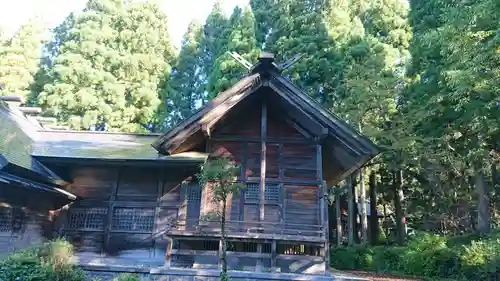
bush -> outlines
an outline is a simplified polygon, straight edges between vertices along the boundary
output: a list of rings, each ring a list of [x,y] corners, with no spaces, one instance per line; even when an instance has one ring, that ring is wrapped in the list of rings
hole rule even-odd
[[[403,268],[403,262],[406,249],[403,247],[394,247],[378,246],[374,248],[374,254],[372,267],[368,269],[380,272],[401,272]]]
[[[425,233],[418,234],[410,239],[405,247],[388,247],[384,246],[370,247],[352,247],[332,249],[331,264],[333,268],[356,270],[367,270],[425,277],[430,278],[452,278],[483,281],[500,280],[500,232],[495,232],[485,238],[473,234],[456,237],[448,237]],[[463,241],[467,244],[459,244]]]
[[[71,265],[70,260],[72,253],[72,246],[64,240],[56,240],[54,241],[45,243],[39,246],[11,254],[4,260],[0,262],[0,280],[5,281],[85,281],[85,276],[82,270]]]
[[[337,269],[355,270],[360,269],[370,268],[373,261],[373,253],[372,249],[359,246],[355,247],[335,248],[331,250],[331,257],[330,255],[331,266]]]
[[[481,240],[479,241],[472,241],[471,245],[465,246],[464,245],[462,254],[460,258],[460,263],[462,271],[462,276],[470,280],[497,280],[500,275],[500,240]]]

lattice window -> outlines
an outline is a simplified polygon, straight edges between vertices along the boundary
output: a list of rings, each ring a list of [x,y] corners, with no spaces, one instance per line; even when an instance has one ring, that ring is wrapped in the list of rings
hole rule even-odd
[[[265,195],[264,193],[266,203],[279,203],[280,199],[280,185],[278,184],[266,184],[265,189]],[[256,202],[258,202],[260,197],[260,191],[259,184],[253,183],[249,184],[248,184],[246,189],[245,190],[245,202],[251,203]]]
[[[83,208],[79,209],[71,209],[69,217],[69,229],[84,229],[99,230],[103,230],[106,219],[107,213],[107,208]]]
[[[266,184],[265,191],[265,199],[266,203],[278,203],[280,198],[280,185],[276,184]]]
[[[194,201],[200,201],[201,199],[201,189],[199,185],[189,185],[187,189],[187,200],[191,202]]]
[[[245,202],[251,203],[252,202],[258,202],[259,200],[259,184],[248,184],[245,190]]]
[[[143,232],[148,232],[153,230],[154,222],[154,209],[150,208],[115,208],[113,213],[112,228],[116,230],[136,231]]]
[[[11,232],[12,230],[12,220],[13,218],[12,213],[12,209],[7,207],[1,207],[0,210],[0,232]]]

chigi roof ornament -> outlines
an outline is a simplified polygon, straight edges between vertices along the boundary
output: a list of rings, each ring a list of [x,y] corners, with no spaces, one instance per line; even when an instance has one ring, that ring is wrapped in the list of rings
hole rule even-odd
[[[259,72],[262,73],[266,71],[272,71],[280,73],[290,67],[301,59],[305,54],[298,54],[294,56],[290,59],[278,65],[275,61],[275,57],[273,53],[265,52],[260,53],[257,64],[253,65],[236,52],[227,52],[232,57],[244,67],[249,70],[250,73],[255,73]]]

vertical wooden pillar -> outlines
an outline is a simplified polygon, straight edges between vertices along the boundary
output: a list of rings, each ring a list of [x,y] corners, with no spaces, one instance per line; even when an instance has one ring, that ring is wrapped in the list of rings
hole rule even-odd
[[[378,243],[379,235],[379,223],[377,207],[377,198],[376,183],[375,172],[372,171],[369,178],[369,186],[370,208],[370,230],[371,244],[374,245]]]
[[[102,250],[101,248],[101,253],[108,251],[109,247],[110,234],[112,227],[112,222],[114,209],[115,205],[116,197],[118,191],[121,173],[122,173],[122,168],[120,167],[117,172],[116,174],[116,178],[114,186],[111,194],[109,198],[108,207],[107,217],[105,226],[104,239],[104,246]]]
[[[259,257],[256,262],[256,272],[262,272],[262,259],[263,258]],[[262,254],[262,245],[263,244],[259,243],[257,245],[257,253]]]
[[[330,260],[329,257],[329,252],[330,244],[328,209],[329,200],[328,195],[328,188],[327,184],[323,179],[322,150],[322,146],[319,142],[319,139],[315,139],[319,143],[316,145],[317,177],[318,180],[322,181],[322,183],[319,187],[320,213],[320,222],[322,226],[323,230],[324,238],[324,243],[323,247],[324,249],[323,253],[323,257],[325,269],[325,274],[327,274],[329,267]]]
[[[172,259],[172,252],[174,240],[170,237],[168,237],[167,240],[166,258],[165,262],[165,266],[166,268],[170,268],[171,267]]]
[[[219,241],[218,258],[218,269],[221,270],[223,265],[222,264],[221,260],[223,249],[223,242],[221,238]]]
[[[337,246],[341,247],[342,242],[343,231],[342,220],[341,201],[341,197],[339,191],[337,190],[335,197],[336,218],[336,226]],[[339,189],[339,187],[336,188]]]
[[[156,253],[156,242],[157,238],[163,236],[159,233],[165,231],[165,229],[160,229],[159,225],[160,221],[159,215],[161,210],[159,206],[160,206],[161,200],[163,193],[164,173],[160,172],[159,174],[157,190],[157,205],[155,208],[154,223],[152,237],[152,251],[151,256],[154,257]]]
[[[266,180],[265,182],[266,174],[266,153],[267,119],[267,107],[266,103],[263,103],[261,109],[261,154],[260,177],[260,211],[259,220],[264,222],[265,210],[265,186]]]
[[[361,217],[360,221],[361,227],[361,240],[362,244],[366,244],[368,241],[368,231],[367,220],[366,199],[366,193],[364,179],[364,168],[360,168],[359,172],[360,186],[360,197],[361,213],[360,217]]]
[[[349,175],[347,182],[348,196],[347,201],[348,199],[348,243],[350,246],[354,245],[355,225],[354,227],[355,217],[354,199],[353,184],[353,179],[352,174],[350,177]]]
[[[271,246],[271,270],[274,274],[277,270],[277,253],[276,244],[277,244],[276,240],[273,240]]]

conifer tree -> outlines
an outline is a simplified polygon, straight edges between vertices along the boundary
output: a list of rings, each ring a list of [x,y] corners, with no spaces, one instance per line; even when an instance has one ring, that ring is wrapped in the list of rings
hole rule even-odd
[[[165,127],[170,127],[182,120],[190,116],[196,109],[199,104],[203,102],[204,87],[202,78],[203,56],[203,30],[201,25],[194,21],[189,24],[188,29],[183,38],[177,63],[172,72],[169,83],[165,86],[167,87],[162,91],[163,99],[165,102],[165,114],[163,118],[166,122]]]
[[[0,95],[12,95],[28,97],[32,83],[34,83],[34,77],[38,69],[42,53],[42,44],[45,38],[45,28],[41,21],[34,19],[21,26],[19,30],[10,38],[0,44],[0,83],[4,84],[4,89],[0,91]]]
[[[133,131],[151,130],[151,124],[159,106],[158,87],[162,87],[163,80],[170,70],[169,65],[173,58],[173,51],[168,37],[166,17],[157,5],[149,3],[127,3],[122,0],[90,0],[82,13],[65,21],[56,34],[56,41],[52,50],[57,55],[53,58],[50,79],[38,99],[48,114],[55,116],[77,129],[87,129]]]
[[[227,39],[230,33],[229,24],[229,20],[224,13],[223,8],[224,0],[216,0],[212,9],[212,10],[208,16],[203,27],[204,36],[203,45],[203,53],[202,78],[205,86],[205,94],[209,93],[208,84],[208,80],[214,70],[215,61],[220,56],[226,52]]]
[[[226,53],[221,54],[214,63],[213,70],[208,81],[208,95],[209,99],[213,98],[220,92],[225,90],[237,82],[243,75],[249,71],[227,53],[228,52],[234,52],[242,56],[243,58],[252,63],[258,55],[257,43],[255,35],[255,19],[252,12],[249,8],[242,9],[236,6],[230,18],[230,33],[228,39],[227,45],[225,49]]]
[[[297,84],[302,87],[317,100],[326,105],[332,101],[332,96],[340,77],[339,66],[340,58],[336,44],[329,35],[325,20],[325,12],[328,8],[328,2],[321,0],[306,0],[294,1],[290,0],[276,1],[269,0],[269,3],[263,3],[263,0],[250,0],[254,13],[259,17],[259,22],[263,21],[272,24],[266,28],[259,24],[258,39],[265,37],[265,50],[275,53],[278,61],[284,61],[298,54],[304,54],[304,58],[287,70],[284,74]]]

